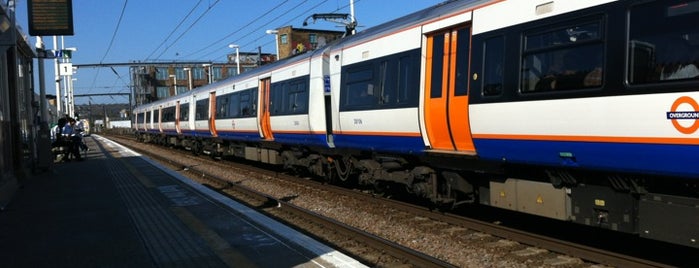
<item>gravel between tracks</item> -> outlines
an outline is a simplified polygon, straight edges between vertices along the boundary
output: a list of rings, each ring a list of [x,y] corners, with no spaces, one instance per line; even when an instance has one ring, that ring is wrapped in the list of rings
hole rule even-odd
[[[391,241],[395,241],[402,245],[444,260],[460,267],[591,267],[578,258],[570,258],[510,241],[425,218],[420,218],[372,203],[362,203],[352,198],[331,195],[326,192],[301,186],[268,176],[242,171],[222,170],[219,166],[208,164],[203,160],[191,157],[177,157],[178,164],[184,166],[196,166],[196,168],[274,197],[290,199],[293,204],[311,210],[349,225],[369,232]],[[162,147],[134,142],[131,146],[146,147],[145,149],[157,154],[173,154]],[[374,264],[379,268],[386,265]]]

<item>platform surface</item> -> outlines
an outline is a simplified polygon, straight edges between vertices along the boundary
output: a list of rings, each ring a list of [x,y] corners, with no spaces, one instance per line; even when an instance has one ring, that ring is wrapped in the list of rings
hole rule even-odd
[[[201,185],[196,184],[146,158],[96,135],[84,138],[90,148],[86,160],[54,164],[50,170],[20,181],[21,187],[0,215],[0,267],[365,267],[361,263],[249,208],[233,201]]]

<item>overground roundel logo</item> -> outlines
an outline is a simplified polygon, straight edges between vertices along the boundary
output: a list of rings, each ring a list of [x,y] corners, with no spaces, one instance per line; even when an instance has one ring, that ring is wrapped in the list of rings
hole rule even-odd
[[[667,112],[667,119],[671,120],[674,127],[680,132],[684,134],[692,134],[699,129],[699,103],[692,98],[687,96],[682,96],[676,100],[672,105],[670,112]],[[692,107],[693,111],[678,111],[678,109],[682,104],[686,104]],[[685,126],[680,124],[679,120],[693,120],[693,123],[689,126]]]

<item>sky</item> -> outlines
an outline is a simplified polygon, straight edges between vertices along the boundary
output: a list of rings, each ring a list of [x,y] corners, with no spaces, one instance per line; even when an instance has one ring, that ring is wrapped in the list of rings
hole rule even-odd
[[[304,20],[315,13],[350,13],[350,0],[136,0],[73,0],[73,14],[74,36],[58,37],[58,48],[77,48],[72,57],[72,64],[125,63],[138,61],[142,62],[201,61],[225,62],[227,54],[236,52],[227,45],[238,44],[241,52],[257,52],[258,45],[264,53],[275,53],[275,40],[273,35],[266,34],[266,30],[289,26],[301,28],[344,31],[344,27],[337,23],[320,20],[316,21],[309,20],[308,26],[303,26]],[[355,17],[359,25],[358,32],[371,27],[440,3],[445,0],[354,0]],[[73,76],[74,94],[129,93],[130,80],[128,67],[84,68],[78,69]],[[93,96],[75,98],[75,104],[107,104],[128,103],[128,96]],[[16,22],[28,35],[27,10],[27,0],[16,0]],[[52,60],[46,60],[45,65],[46,94],[55,94],[54,65]],[[54,49],[52,36],[42,38],[46,49]],[[37,39],[30,36],[29,43],[33,47]],[[35,67],[35,76],[39,75]]]

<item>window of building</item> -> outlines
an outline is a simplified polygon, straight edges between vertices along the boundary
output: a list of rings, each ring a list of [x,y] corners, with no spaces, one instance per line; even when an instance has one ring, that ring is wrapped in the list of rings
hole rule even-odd
[[[522,93],[583,89],[602,86],[604,47],[601,20],[583,23],[578,23],[556,28],[542,32],[534,32],[524,35],[524,49],[522,61],[522,69],[520,87]]]
[[[177,68],[174,68],[176,77],[176,79],[181,80],[185,80],[188,78],[187,71],[183,70],[185,69],[180,67],[175,67]]]
[[[199,80],[207,78],[205,73],[204,68],[195,67],[197,68],[192,68],[192,76],[194,80]]]
[[[165,80],[169,78],[168,69],[167,67],[158,67],[154,69],[157,71],[156,72],[155,77],[156,75],[156,80]]]
[[[230,67],[228,68],[227,69],[227,77],[231,77],[237,75],[237,68],[235,67]]]
[[[177,95],[185,93],[188,91],[188,87],[183,85],[184,86],[177,85],[176,88]]]
[[[313,44],[317,44],[317,35],[314,33],[310,33],[309,36],[309,43]]]
[[[214,81],[217,81],[222,79],[222,67],[213,67],[213,74],[212,74]]]
[[[628,79],[631,84],[659,83],[693,79],[699,79],[699,30],[696,26],[696,22],[699,21],[699,1],[688,2],[684,1],[658,1],[632,7],[629,14],[630,18],[629,38],[628,42],[629,54]]]
[[[283,44],[288,44],[288,36],[287,34],[283,34],[279,36],[280,40],[280,43]]]
[[[170,96],[169,91],[170,88],[166,86],[158,86],[157,88],[156,86],[157,94],[156,92],[158,99],[162,99],[166,98]]]

